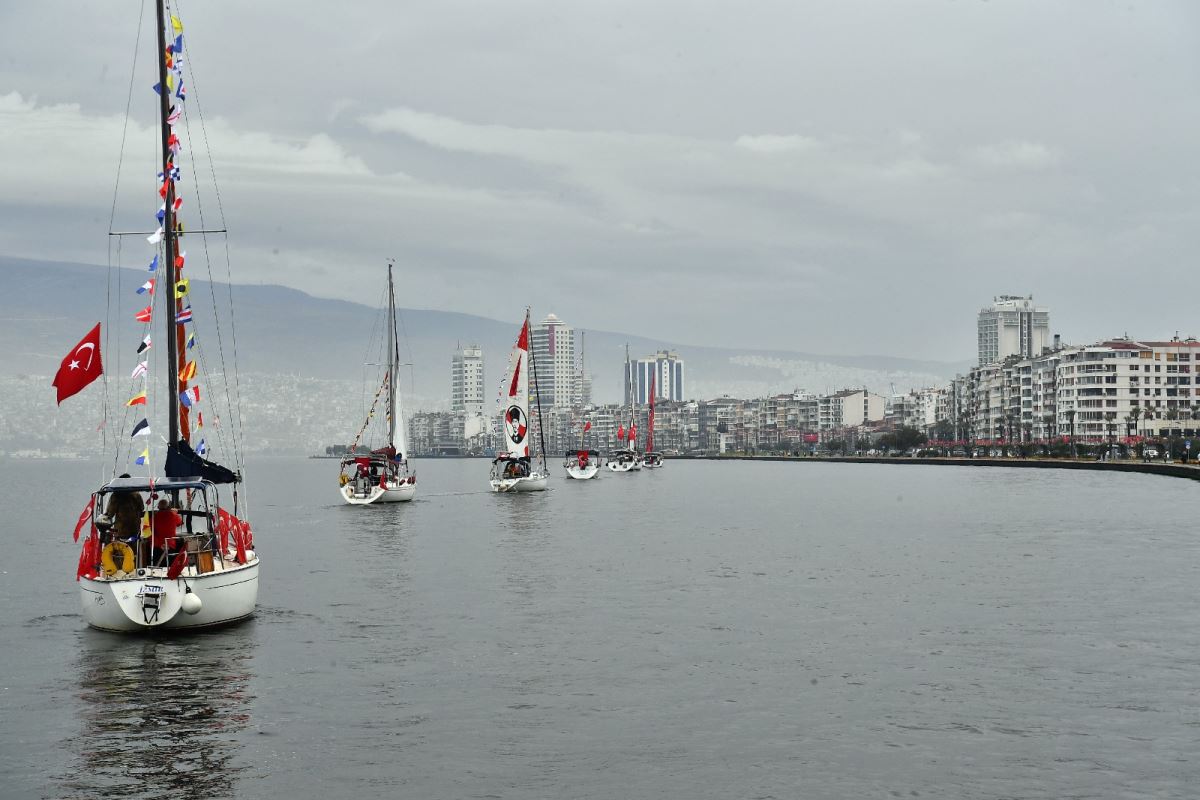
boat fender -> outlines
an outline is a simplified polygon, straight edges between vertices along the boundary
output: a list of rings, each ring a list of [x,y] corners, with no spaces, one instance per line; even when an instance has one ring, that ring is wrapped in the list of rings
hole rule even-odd
[[[129,573],[133,570],[135,565],[133,549],[123,542],[115,541],[108,544],[102,549],[101,563],[103,572],[107,576],[112,576],[119,572]],[[121,558],[118,566],[116,559]]]
[[[339,477],[339,486],[345,486],[349,482],[349,478],[346,474],[342,473]]]
[[[201,599],[188,587],[181,601],[181,610],[190,615],[194,615],[200,612],[202,605]]]

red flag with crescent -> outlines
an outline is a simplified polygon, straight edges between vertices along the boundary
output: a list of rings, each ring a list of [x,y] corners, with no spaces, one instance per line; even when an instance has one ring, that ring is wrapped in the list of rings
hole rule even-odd
[[[85,508],[80,515],[74,530],[73,541],[78,542],[80,532],[85,524],[91,517],[94,509],[95,501],[95,496],[93,495]]]
[[[77,393],[91,383],[103,373],[100,345],[100,322],[63,358],[52,384],[57,390],[57,403],[61,404],[63,400]]]

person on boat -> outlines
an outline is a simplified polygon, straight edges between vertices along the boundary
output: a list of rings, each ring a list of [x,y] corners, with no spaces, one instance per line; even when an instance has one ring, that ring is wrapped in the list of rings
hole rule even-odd
[[[117,491],[110,495],[105,512],[114,522],[114,528],[115,538],[124,540],[133,539],[139,535],[141,519],[145,510],[145,504],[140,493],[135,491]],[[119,476],[123,478],[129,478],[130,474],[126,473]]]
[[[156,565],[163,561],[172,545],[177,549],[182,546],[177,536],[177,531],[182,522],[181,516],[172,508],[167,498],[159,499],[157,509],[152,515],[152,540],[151,563]]]

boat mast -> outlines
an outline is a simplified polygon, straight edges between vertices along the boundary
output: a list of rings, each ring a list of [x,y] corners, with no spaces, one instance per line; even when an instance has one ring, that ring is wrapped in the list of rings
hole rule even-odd
[[[388,445],[396,449],[397,406],[396,401],[397,392],[396,387],[396,376],[398,356],[398,345],[396,338],[394,289],[392,273],[393,262],[389,259],[388,266],[388,348]]]
[[[579,412],[579,423],[581,427],[581,436],[579,449],[583,451],[585,436],[583,414],[584,402],[583,404],[585,372],[585,331],[580,330],[580,365],[578,391],[577,395]]]
[[[159,79],[161,148],[163,180],[166,188],[165,199],[164,233],[165,279],[164,288],[166,312],[168,379],[168,447],[180,440],[179,358],[178,333],[172,301],[174,297],[177,278],[175,261],[176,243],[174,204],[174,183],[171,179],[170,127],[167,121],[170,111],[170,91],[167,81],[165,22],[164,0],[156,0],[157,24],[157,57]]]
[[[540,456],[544,472],[546,471],[544,429],[544,419],[540,402],[540,392],[536,370],[536,353],[531,353],[530,362],[534,384],[534,391],[538,414],[538,429],[541,448]],[[530,322],[530,310],[527,306],[525,325],[525,329],[531,331]]]
[[[646,452],[649,453],[653,451],[654,418],[655,411],[656,377],[656,372],[652,372],[651,377],[649,397],[649,405]]]
[[[626,351],[626,377],[627,391],[629,399],[629,426],[627,429],[627,436],[630,430],[635,424],[635,386],[634,375],[631,365],[628,342],[625,347]],[[623,447],[632,451],[636,449],[636,443],[629,437]]]

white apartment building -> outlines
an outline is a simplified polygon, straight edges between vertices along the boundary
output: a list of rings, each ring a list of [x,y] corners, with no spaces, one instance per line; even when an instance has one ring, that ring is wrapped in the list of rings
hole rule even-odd
[[[1027,297],[1007,295],[994,297],[993,306],[979,310],[977,323],[978,337],[978,366],[999,362],[1010,356],[1016,355],[1028,358],[1039,354],[1050,345],[1049,313],[1047,309],[1034,306],[1032,295]]]
[[[568,407],[578,404],[578,394],[580,387],[578,365],[576,361],[575,331],[552,313],[531,331],[531,347],[534,364],[533,376],[536,380],[540,401],[544,407]]]
[[[652,375],[656,400],[683,401],[685,393],[685,363],[675,352],[662,350],[650,357],[639,359],[629,364],[628,368],[633,370],[632,376],[626,373],[626,406],[630,401],[629,392],[632,391],[635,404],[644,405],[648,403]]]
[[[820,397],[818,403],[818,426],[821,432],[862,425],[866,423],[882,421],[885,416],[886,401],[884,396],[871,393],[863,389],[853,390],[848,389],[829,395]]]
[[[452,358],[451,369],[451,410],[464,412],[469,417],[483,416],[484,412],[484,364],[481,348],[477,345],[471,345],[457,350]]]

